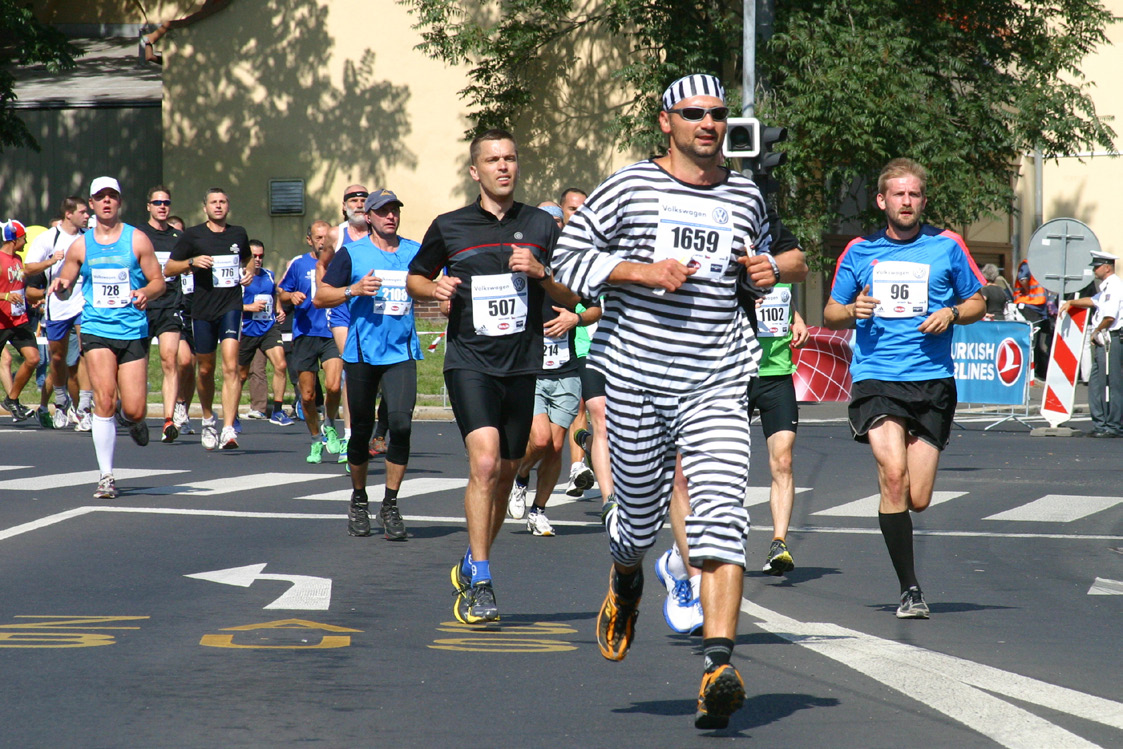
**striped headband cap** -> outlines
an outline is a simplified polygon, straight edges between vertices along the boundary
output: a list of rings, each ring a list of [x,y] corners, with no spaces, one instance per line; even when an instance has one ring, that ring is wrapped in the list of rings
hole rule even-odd
[[[680,100],[700,95],[712,96],[724,101],[725,95],[723,86],[716,77],[706,74],[693,74],[681,78],[669,85],[662,95],[663,110],[670,111]]]

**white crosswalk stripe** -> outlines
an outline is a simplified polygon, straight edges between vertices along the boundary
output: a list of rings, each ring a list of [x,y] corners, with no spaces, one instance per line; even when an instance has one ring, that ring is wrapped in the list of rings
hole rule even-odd
[[[812,513],[817,516],[846,517],[877,517],[880,499],[879,495],[875,494],[864,498]],[[944,502],[966,495],[968,492],[934,491],[930,506],[935,506]]]
[[[193,496],[213,496],[236,493],[317,480],[329,480],[337,478],[323,473],[263,473],[243,476],[238,476],[158,487],[143,491],[147,495],[162,495],[183,494]]]
[[[1071,522],[1111,508],[1123,502],[1123,497],[1089,496],[1050,494],[1033,501],[984,518],[986,520],[1001,520],[1031,522]]]
[[[25,491],[40,491],[86,485],[96,485],[100,477],[98,470],[47,475],[43,475],[0,481],[0,490]],[[118,468],[114,470],[114,477],[118,482],[161,475],[187,473],[187,470],[153,470]]]
[[[398,497],[403,500],[422,495],[450,490],[461,489],[467,486],[468,479],[422,478],[404,479]],[[305,495],[296,498],[301,500],[324,501],[349,501],[352,491],[348,488],[324,493]],[[368,498],[372,501],[380,500],[385,490],[385,484],[376,484],[367,486]]]

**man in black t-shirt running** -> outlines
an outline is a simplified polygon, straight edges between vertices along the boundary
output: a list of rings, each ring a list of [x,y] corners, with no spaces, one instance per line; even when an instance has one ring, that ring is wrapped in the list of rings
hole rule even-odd
[[[241,387],[237,364],[242,313],[242,280],[253,275],[249,267],[252,259],[247,231],[242,227],[228,224],[229,200],[224,190],[212,187],[205,196],[204,205],[207,221],[184,231],[165,266],[165,274],[170,277],[190,271],[194,274],[195,287],[191,316],[198,365],[197,388],[203,415],[201,440],[205,450],[238,448],[234,427]],[[221,436],[217,433],[213,408],[216,352],[221,345],[223,355],[223,427]]]
[[[470,146],[470,177],[479,184],[480,197],[471,205],[437,217],[428,230],[407,277],[407,289],[414,299],[450,302],[444,381],[468,452],[470,476],[464,499],[470,545],[467,554],[452,567],[451,578],[458,593],[453,613],[460,622],[474,623],[499,620],[489,565],[491,546],[503,523],[507,497],[530,434],[536,376],[542,365],[543,339],[542,307],[545,294],[556,288],[549,271],[549,258],[559,232],[553,218],[542,210],[514,201],[518,172],[517,146],[511,133],[493,129],[477,137]]]
[[[173,421],[174,407],[179,389],[178,365],[177,360],[183,322],[179,307],[178,278],[165,278],[167,292],[149,303],[146,309],[149,335],[157,338],[163,379],[162,386],[164,424],[162,428],[162,442],[171,443],[179,436],[179,430]],[[161,268],[165,266],[182,233],[167,223],[171,202],[170,190],[159,184],[148,191],[147,208],[150,218],[146,223],[137,226],[151,241]]]

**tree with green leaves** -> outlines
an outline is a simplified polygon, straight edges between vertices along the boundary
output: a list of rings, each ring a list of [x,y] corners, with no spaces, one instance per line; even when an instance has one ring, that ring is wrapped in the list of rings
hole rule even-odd
[[[786,0],[777,3],[773,37],[758,47],[757,117],[770,124],[789,128],[788,164],[777,170],[779,211],[809,250],[820,250],[822,237],[853,217],[869,228],[882,220],[871,199],[879,169],[892,157],[909,155],[931,171],[928,217],[934,223],[957,226],[1010,211],[1021,154],[1037,148],[1051,158],[1095,147],[1111,150],[1114,131],[1099,117],[1079,67],[1085,57],[1105,42],[1110,13],[1096,0]],[[615,87],[635,94],[614,116],[610,136],[619,149],[652,153],[664,144],[655,122],[659,94],[668,83],[691,72],[712,72],[724,79],[732,106],[738,107],[742,60],[741,0],[591,0],[580,5],[573,0],[400,0],[411,6],[424,42],[419,47],[434,58],[469,66],[469,85],[460,93],[470,107],[471,134],[493,126],[515,127],[532,138],[550,136],[553,113],[543,95],[561,85]],[[616,65],[588,71],[574,49],[588,49],[591,39],[617,50]]]
[[[15,80],[11,72],[14,66],[42,64],[52,73],[72,69],[75,65],[75,58],[81,55],[81,50],[69,43],[63,34],[54,28],[43,25],[34,16],[29,5],[23,6],[12,0],[0,0],[0,153],[7,147],[27,147],[38,150],[38,145],[12,105],[16,98],[14,91]]]

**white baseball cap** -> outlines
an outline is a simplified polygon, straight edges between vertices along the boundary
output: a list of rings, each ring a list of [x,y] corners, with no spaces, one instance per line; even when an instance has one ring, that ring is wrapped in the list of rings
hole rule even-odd
[[[103,176],[94,179],[91,184],[90,195],[92,197],[96,195],[104,189],[111,189],[115,191],[120,195],[121,191],[120,185],[116,179],[111,177]]]

